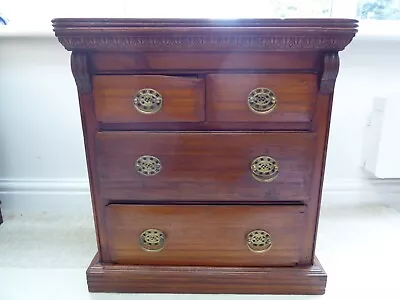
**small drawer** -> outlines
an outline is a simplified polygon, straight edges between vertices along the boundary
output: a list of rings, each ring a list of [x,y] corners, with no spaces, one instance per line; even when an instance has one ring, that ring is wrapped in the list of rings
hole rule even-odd
[[[196,77],[160,76],[156,75],[131,75],[111,76],[102,75],[93,77],[95,112],[98,121],[106,123],[168,122],[199,122],[204,121],[204,107],[205,89],[204,80]]]
[[[317,90],[317,80],[316,75],[310,74],[209,74],[206,79],[207,89],[207,108],[206,117],[209,122],[257,122],[280,123],[307,123],[311,121],[315,105]]]
[[[190,205],[131,205],[111,204],[106,207],[106,220],[108,249],[112,263],[140,265],[174,265],[209,266],[293,266],[299,261],[299,251],[302,244],[305,206],[246,206]]]
[[[211,133],[177,132],[99,132],[96,137],[97,171],[101,197],[106,199],[164,201],[216,201],[239,202],[246,201],[261,202],[272,201],[276,202],[299,201],[306,203],[310,198],[310,191],[313,168],[315,135],[311,133],[261,133],[215,132]]]

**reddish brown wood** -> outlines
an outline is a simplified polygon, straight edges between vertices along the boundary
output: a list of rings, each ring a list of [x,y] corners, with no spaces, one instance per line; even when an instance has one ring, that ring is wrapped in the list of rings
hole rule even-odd
[[[154,266],[120,265],[102,264],[98,262],[98,258],[96,256],[87,270],[87,276],[89,291],[94,292],[113,292],[130,293],[135,292],[146,293],[150,292],[163,293],[185,293],[208,294],[222,293],[237,294],[324,294],[327,277],[325,271],[316,258],[313,265],[292,267],[260,267],[256,268],[236,267],[201,267],[179,266]]]
[[[83,134],[87,166],[89,179],[92,205],[95,224],[97,243],[100,260],[108,260],[108,255],[106,243],[106,235],[104,219],[104,207],[101,203],[98,191],[97,174],[95,171],[96,160],[95,149],[95,134],[98,130],[98,123],[95,118],[94,111],[94,103],[91,91],[91,81],[87,78],[91,78],[88,63],[87,53],[79,53],[73,52],[71,55],[71,68],[77,85]]]
[[[298,132],[311,131],[312,127],[312,123],[304,122],[289,122],[285,123],[279,122],[266,122],[262,123],[258,122],[211,122],[208,121],[199,123],[194,122],[190,123],[186,122],[172,122],[168,123],[164,122],[144,123],[103,123],[99,124],[100,130],[107,131],[124,131],[128,130],[141,131],[245,131],[260,132],[268,130],[269,131],[294,131]]]
[[[291,122],[310,122],[314,108],[316,97],[316,76],[311,74],[280,74],[274,75],[252,74],[211,74],[207,76],[207,120],[215,122],[244,122],[248,121],[269,123],[268,122],[284,123]],[[260,87],[267,88],[273,91],[277,99],[277,104],[275,109],[271,112],[267,114],[259,114],[255,113],[249,109],[247,100],[251,91]]]
[[[350,42],[357,31],[357,20],[333,19],[328,19],[295,19],[223,20],[199,19],[188,20],[174,19],[54,19],[53,24],[56,35],[63,46],[68,50],[125,51],[147,51],[152,52],[175,51],[183,52],[192,51],[314,51],[339,51],[344,49]]]
[[[314,149],[315,135],[308,133],[223,133],[168,133],[146,132],[121,132],[109,133],[103,132],[97,134],[97,172],[99,180],[101,197],[109,199],[124,200],[148,200],[189,201],[302,201],[307,202],[310,198],[310,183],[312,171],[312,161],[315,155]],[[267,183],[260,183],[252,177],[250,168],[251,160],[262,155],[272,156],[278,163],[280,173],[274,181]],[[135,162],[142,155],[150,155],[158,157],[162,164],[162,171],[154,176],[144,176],[135,171]]]
[[[119,205],[115,204],[107,206],[107,226],[109,237],[108,241],[111,261],[119,264],[150,265],[232,266],[294,266],[299,260],[299,246],[302,235],[302,225],[305,208],[304,206],[232,206],[210,205],[206,206],[192,205]],[[164,248],[159,252],[149,252],[142,249],[139,244],[139,236],[144,230],[154,228],[162,231],[166,237]],[[260,228],[264,229],[271,235],[272,247],[267,252],[257,253],[250,251],[246,245],[246,236],[249,232]]]
[[[87,271],[89,291],[101,292],[240,293],[321,294],[325,291],[326,274],[314,256],[334,86],[339,68],[338,53],[351,41],[357,30],[357,21],[340,19],[234,20],[174,19],[54,19],[55,35],[68,50],[72,50],[71,67],[78,89],[99,252]],[[159,89],[165,99],[162,110],[154,115],[140,115],[132,105],[133,96],[141,88]],[[256,87],[271,88],[276,94],[278,102],[274,111],[266,115],[257,115],[248,110],[247,99],[249,92]],[[258,183],[250,174],[250,161],[258,155],[268,155],[278,160],[279,177],[271,183]],[[163,251],[156,253],[146,253],[138,247],[138,235],[145,229],[156,227],[166,231],[168,241]],[[251,253],[244,245],[244,235],[254,227],[272,232],[273,242],[271,250],[262,254]],[[160,157],[163,169],[156,176],[144,177],[135,171],[135,160],[145,154]]]
[[[135,76],[94,76],[93,80],[94,90],[95,108],[97,119],[101,122],[113,122],[117,123],[134,122],[198,122],[204,120],[204,104],[205,88],[203,79],[197,78],[169,76],[143,75]],[[138,111],[133,105],[132,101],[138,91],[145,88],[152,88],[161,94],[163,99],[162,107],[157,113],[151,114],[144,114]]]
[[[309,264],[313,259],[315,252],[315,246],[317,234],[320,206],[321,204],[322,190],[324,179],[324,174],[328,142],[331,113],[333,98],[333,94],[324,94],[320,93],[318,99],[318,104],[313,122],[314,130],[317,134],[318,138],[315,144],[316,152],[314,159],[315,169],[314,167],[311,192],[313,201],[310,201],[307,213],[308,214],[303,247],[301,264]]]
[[[88,54],[76,52],[71,55],[71,62],[70,60],[72,74],[73,74],[77,87],[79,94],[84,95],[89,94],[92,90],[92,82],[91,75],[89,71],[88,60]]]
[[[307,29],[310,31],[315,28],[321,31],[328,28],[339,33],[345,33],[344,29],[347,29],[355,34],[358,21],[351,19],[329,18],[314,18],[308,19],[304,18],[274,19],[273,18],[263,19],[246,18],[242,19],[210,19],[192,18],[188,19],[176,18],[157,18],[153,19],[149,18],[80,18],[58,18],[52,20],[56,33],[61,29],[65,28],[72,31],[79,28],[88,29],[89,26],[95,29],[99,28],[102,29],[107,27],[127,30],[131,28],[139,27],[138,30],[144,27],[145,29],[163,28],[170,28],[174,29],[182,27],[188,29],[194,27],[206,28],[221,27],[228,27],[233,31],[237,28],[263,28],[264,31],[271,30],[275,27],[279,28],[274,32],[278,32],[283,28],[293,28],[293,31],[301,31]]]
[[[320,81],[320,89],[321,93],[330,94],[334,92],[334,88],[336,80],[339,70],[339,57],[337,53],[327,53],[324,55],[323,68],[322,73]]]
[[[314,52],[299,53],[293,52],[284,53],[274,52],[267,53],[263,52],[250,53],[246,52],[223,52],[207,53],[195,52],[185,53],[167,52],[159,53],[155,52],[145,53],[106,53],[99,52],[92,55],[92,64],[96,73],[115,73],[124,72],[135,73],[152,72],[156,73],[165,72],[177,72],[181,70],[185,72],[203,73],[211,70],[215,70],[219,72],[233,70],[253,70],[259,70],[263,72],[267,69],[270,72],[285,70],[296,72],[307,70],[310,72],[319,72],[319,55]]]
[[[312,125],[313,125],[313,131],[317,133],[318,138],[315,144],[316,152],[314,159],[314,167],[311,191],[313,201],[310,201],[307,212],[307,221],[303,246],[301,264],[306,265],[311,264],[315,254],[315,250],[321,201],[326,158],[328,143],[331,115],[333,100],[333,91],[334,85],[339,69],[339,59],[337,55],[327,54],[323,56],[325,62],[323,74],[329,73],[330,75],[324,77],[332,80],[322,83],[321,81],[321,89],[322,89],[318,95],[318,99]],[[322,85],[329,86],[332,92],[327,94],[328,90],[323,90]],[[334,76],[331,74],[337,74]]]

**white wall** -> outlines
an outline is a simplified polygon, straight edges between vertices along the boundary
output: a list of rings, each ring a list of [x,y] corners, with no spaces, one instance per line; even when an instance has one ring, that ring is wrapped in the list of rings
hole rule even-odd
[[[35,206],[43,206],[50,209],[66,203],[71,204],[66,208],[74,212],[78,206],[84,211],[90,211],[90,203],[88,199],[87,177],[76,87],[70,69],[69,54],[54,37],[24,38],[1,37],[0,43],[0,199],[6,209],[26,210]],[[340,55],[341,67],[336,86],[326,169],[326,177],[325,188],[333,189],[346,183],[361,188],[365,175],[361,169],[363,136],[368,116],[372,108],[372,98],[387,89],[395,89],[399,83],[400,62],[397,58],[400,51],[400,40],[382,41],[357,39]]]
[[[361,168],[362,162],[364,131],[366,127],[369,115],[372,110],[373,98],[392,90],[397,90],[400,96],[399,84],[400,80],[400,60],[398,59],[400,51],[400,40],[368,40],[356,38],[340,55],[341,65],[335,91],[326,171],[327,184],[331,181],[356,180],[363,177],[363,172]]]
[[[0,179],[48,179],[85,178],[86,174],[78,103],[76,89],[69,67],[69,53],[54,39],[47,38],[41,39],[34,39],[2,39],[0,45],[0,165]]]
[[[90,205],[87,180],[87,175],[79,110],[76,88],[70,69],[69,55],[55,38],[44,37],[38,38],[12,38],[0,37],[0,198],[4,209],[18,212],[35,211],[52,211],[60,208],[64,211],[75,212],[90,212]]]

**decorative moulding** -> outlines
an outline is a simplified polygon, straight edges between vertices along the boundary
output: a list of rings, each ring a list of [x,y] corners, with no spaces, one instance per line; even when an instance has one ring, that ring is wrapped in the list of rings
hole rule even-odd
[[[53,25],[55,33],[62,45],[68,50],[75,51],[79,50],[114,51],[233,51],[263,51],[268,50],[281,51],[339,51],[344,49],[354,37],[358,26],[356,20],[325,19],[292,19],[288,20],[270,19],[209,20],[205,19],[194,19],[190,22],[183,23],[178,19],[53,19]]]
[[[232,50],[232,49],[245,51],[278,50],[286,51],[295,50],[339,50],[343,50],[353,37],[336,37],[332,36],[320,37],[312,37],[306,38],[299,36],[250,36],[242,35],[240,36],[155,36],[124,36],[114,37],[100,36],[82,37],[78,36],[68,37],[58,37],[61,44],[68,50],[91,50],[122,51],[217,51]]]
[[[328,53],[324,54],[323,67],[320,83],[320,91],[323,93],[328,94],[333,93],[337,76],[339,71],[339,58],[338,53],[334,52],[335,53]]]
[[[79,93],[83,94],[87,94],[91,92],[92,90],[91,78],[89,73],[88,66],[87,54],[85,53],[73,52],[71,55],[71,68],[77,87]]]

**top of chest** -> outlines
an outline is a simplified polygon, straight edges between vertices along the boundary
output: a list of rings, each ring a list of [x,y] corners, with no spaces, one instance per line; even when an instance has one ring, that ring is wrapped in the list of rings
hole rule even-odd
[[[228,51],[339,51],[344,49],[351,41],[357,31],[357,21],[349,19],[242,19],[226,20],[204,19],[83,19],[77,18],[69,19],[64,18],[52,20],[55,33],[61,43],[67,50],[78,51],[126,51],[130,52],[189,51],[208,51],[213,52]]]

